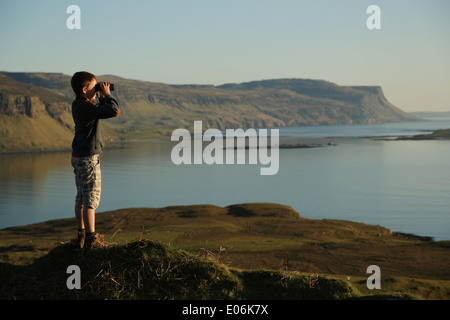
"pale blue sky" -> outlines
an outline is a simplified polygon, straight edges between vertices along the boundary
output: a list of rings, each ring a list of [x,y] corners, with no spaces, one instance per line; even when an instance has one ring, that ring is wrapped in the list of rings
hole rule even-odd
[[[305,78],[326,80],[342,85],[380,85],[391,102],[405,111],[450,111],[450,0],[315,0],[153,0],[106,1],[46,0],[35,1],[13,0],[0,0],[0,71],[62,72],[70,75],[79,70],[87,70],[97,74],[114,74],[122,77],[174,84],[219,84],[276,78]],[[367,6],[375,4],[381,8],[381,30],[370,30],[366,28]],[[81,30],[69,30],[66,26],[67,6],[77,4],[81,10]]]

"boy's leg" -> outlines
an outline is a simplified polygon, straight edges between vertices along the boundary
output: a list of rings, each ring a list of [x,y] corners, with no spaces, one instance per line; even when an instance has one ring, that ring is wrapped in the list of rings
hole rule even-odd
[[[85,228],[83,215],[82,192],[82,180],[80,175],[82,167],[77,159],[72,157],[72,160],[71,160],[74,171],[75,177],[75,181],[77,189],[77,194],[75,198],[75,214],[77,226],[77,238],[74,243],[76,247],[80,249],[84,247],[85,237]]]
[[[91,234],[95,232],[95,209],[87,206],[85,206],[87,205],[83,206],[83,220],[86,232],[86,234]]]
[[[86,233],[95,233],[95,210],[99,203],[101,192],[101,174],[99,156],[91,156],[93,157],[79,158],[72,158],[72,164],[74,168],[75,177],[77,188],[77,192],[75,208],[75,213],[77,221],[77,226],[79,230],[85,229]]]
[[[82,203],[77,201],[75,204],[75,213],[77,224],[78,231],[79,230],[84,230],[85,228],[83,216],[83,211],[84,207]]]
[[[94,209],[79,202],[76,202],[75,207],[75,212],[77,223],[78,233],[78,237],[76,245],[83,249],[86,237],[92,236],[95,232],[95,209]]]
[[[107,246],[103,241],[103,235],[98,234],[95,229],[95,209],[84,204],[83,217],[84,215],[84,222],[86,229],[86,234],[85,243],[88,250],[95,248],[106,248]]]
[[[78,228],[84,228],[83,232],[85,236],[84,244],[86,244],[88,249],[96,247],[106,247],[101,241],[102,236],[96,233],[95,220],[95,211],[99,204],[101,193],[101,178],[100,161],[98,156],[92,156],[73,160],[75,171],[78,191],[75,208],[77,220]]]
[[[85,226],[83,216],[83,211],[84,207],[82,203],[78,201],[76,201],[75,206],[75,214],[77,223],[78,235],[75,244],[77,247],[82,248],[84,247],[85,237]]]

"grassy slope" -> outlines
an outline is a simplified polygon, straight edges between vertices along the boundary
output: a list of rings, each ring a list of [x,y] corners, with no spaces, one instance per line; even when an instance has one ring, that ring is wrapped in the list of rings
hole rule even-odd
[[[42,114],[35,118],[31,118],[25,115],[20,115],[10,116],[0,115],[0,152],[17,151],[26,152],[43,151],[66,150],[70,148],[73,137],[73,133],[71,129],[62,125],[54,119],[48,115]]]
[[[312,277],[306,274],[290,274],[286,272],[275,272],[261,271],[255,272],[232,269],[207,255],[189,253],[157,242],[142,240],[122,246],[116,246],[103,250],[95,250],[88,253],[75,250],[66,245],[55,248],[47,255],[39,259],[33,265],[23,266],[0,265],[2,285],[0,298],[33,299],[257,299],[261,298],[272,299],[294,298],[327,299],[358,297],[357,291],[344,281],[322,276]],[[66,284],[69,275],[65,272],[68,266],[74,264],[80,267],[82,288],[78,290],[68,290]]]
[[[450,251],[448,242],[434,242],[429,239],[395,234],[384,228],[346,221],[330,220],[310,220],[301,218],[292,208],[274,204],[245,204],[222,208],[210,205],[125,209],[97,214],[97,228],[106,234],[106,241],[115,243],[114,249],[126,255],[131,254],[126,248],[136,241],[143,239],[166,243],[167,249],[192,258],[175,257],[174,259],[195,259],[191,257],[208,256],[215,265],[206,267],[225,273],[217,279],[205,277],[197,283],[181,284],[190,288],[166,292],[173,286],[178,287],[175,278],[167,278],[168,284],[160,284],[160,291],[151,293],[144,291],[138,294],[123,269],[116,271],[113,279],[133,289],[114,289],[106,296],[100,295],[101,290],[94,294],[101,298],[238,298],[348,298],[376,294],[380,297],[409,297],[429,299],[450,299]],[[88,257],[69,251],[54,244],[74,237],[74,219],[62,219],[31,225],[0,230],[0,253],[3,281],[14,273],[16,280],[9,280],[5,295],[11,294],[11,289],[27,292],[27,282],[19,283],[17,277],[24,277],[56,264],[58,269],[51,273],[63,272],[62,267]],[[380,266],[382,274],[382,290],[370,291],[366,288],[366,268],[373,263]],[[102,284],[97,273],[108,265],[109,258],[95,257],[95,262],[84,283],[96,282],[98,286],[107,285],[107,277]],[[121,260],[114,263],[121,265],[126,261],[143,266],[148,262],[139,258],[127,258],[121,254],[99,253],[111,256],[119,256]],[[192,274],[201,275],[204,271],[191,270],[172,274],[176,278],[189,278]],[[307,283],[309,287],[318,282],[323,283],[323,287],[316,287],[317,291],[303,291]],[[216,291],[214,281],[223,281],[227,283],[218,286],[226,288],[226,292]],[[197,296],[193,288],[202,284],[205,291]],[[55,276],[48,275],[43,278],[45,283],[56,281]],[[153,258],[151,262],[162,267],[167,262]],[[151,280],[157,267],[153,266],[147,275]],[[122,283],[115,277],[124,277]],[[171,261],[172,266],[181,262]],[[67,278],[66,274],[59,276]]]

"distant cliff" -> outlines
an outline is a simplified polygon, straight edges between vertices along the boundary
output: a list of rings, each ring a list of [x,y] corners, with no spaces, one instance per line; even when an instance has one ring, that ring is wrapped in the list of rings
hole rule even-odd
[[[393,106],[384,96],[381,87],[341,86],[322,80],[294,79],[281,79],[257,81],[238,84],[225,84],[221,86],[205,85],[174,85],[126,79],[111,75],[99,76],[99,80],[109,81],[116,84],[116,91],[112,93],[119,101],[121,108],[121,117],[105,121],[106,133],[110,140],[142,139],[155,137],[167,139],[175,128],[192,129],[194,120],[203,120],[203,129],[249,128],[294,126],[302,125],[358,124],[416,120],[416,118]],[[0,150],[4,152],[58,149],[64,147],[69,148],[72,137],[73,127],[70,110],[74,95],[70,86],[70,76],[58,73],[16,73],[0,72]],[[45,136],[47,131],[52,132],[52,139]]]
[[[272,110],[272,114],[285,121],[286,125],[313,124],[361,124],[415,120],[414,116],[407,114],[390,103],[385,97],[381,87],[377,86],[339,86],[333,83],[321,80],[297,79],[279,79],[273,80],[256,81],[240,84],[228,84],[218,87],[223,89],[238,92],[270,92],[279,98],[279,109]]]
[[[0,73],[0,152],[40,151],[59,150],[68,148],[73,137],[73,123],[70,110],[70,103],[68,99],[57,92],[46,89],[30,84],[25,84],[14,80]]]
[[[20,114],[26,115],[30,117],[35,117],[39,114],[45,113],[45,108],[44,104],[40,101],[39,97],[35,96],[16,95],[1,93],[0,91],[0,114],[8,115],[8,116]]]

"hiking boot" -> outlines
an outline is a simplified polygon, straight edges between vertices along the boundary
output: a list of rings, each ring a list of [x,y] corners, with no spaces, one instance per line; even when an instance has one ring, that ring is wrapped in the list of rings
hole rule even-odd
[[[99,233],[96,232],[91,235],[87,236],[84,243],[84,247],[89,250],[94,249],[103,248],[107,248],[108,246],[101,240],[105,237],[104,236],[99,234]]]

